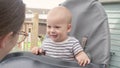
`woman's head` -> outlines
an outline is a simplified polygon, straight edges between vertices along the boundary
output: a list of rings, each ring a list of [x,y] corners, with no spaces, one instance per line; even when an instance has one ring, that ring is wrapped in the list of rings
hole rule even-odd
[[[19,31],[24,21],[25,13],[25,6],[21,0],[0,0],[0,36],[5,35],[10,32],[11,32],[15,33]]]
[[[18,33],[24,21],[25,15],[25,4],[21,1],[23,0],[0,0],[0,59],[2,59],[14,46],[15,45],[18,38],[17,32]]]

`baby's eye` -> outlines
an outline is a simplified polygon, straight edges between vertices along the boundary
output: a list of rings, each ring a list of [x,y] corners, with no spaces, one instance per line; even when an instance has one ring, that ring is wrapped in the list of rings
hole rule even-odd
[[[49,28],[51,28],[51,26],[46,26]]]
[[[59,26],[55,26],[55,28],[58,28],[56,29],[61,28]]]

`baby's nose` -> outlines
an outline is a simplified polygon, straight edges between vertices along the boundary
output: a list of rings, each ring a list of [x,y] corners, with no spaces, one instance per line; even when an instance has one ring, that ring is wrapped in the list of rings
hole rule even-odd
[[[55,32],[55,29],[53,28],[50,29],[51,32]]]

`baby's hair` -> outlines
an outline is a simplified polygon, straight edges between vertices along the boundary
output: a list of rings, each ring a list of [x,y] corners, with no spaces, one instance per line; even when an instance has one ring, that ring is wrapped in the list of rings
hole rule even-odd
[[[20,29],[24,21],[25,17],[25,5],[22,0],[0,0],[0,36],[5,35],[10,32],[13,32],[14,34],[18,32]]]
[[[63,6],[59,6],[57,7],[56,7],[49,11],[48,15],[51,14],[54,16],[55,15],[65,16],[66,21],[71,24],[72,19],[72,15],[70,11],[68,11],[70,10]]]

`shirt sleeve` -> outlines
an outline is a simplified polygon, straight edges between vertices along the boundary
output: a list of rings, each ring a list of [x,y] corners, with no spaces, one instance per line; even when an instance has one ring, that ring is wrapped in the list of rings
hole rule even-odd
[[[79,42],[80,41],[76,41],[73,45],[73,54],[76,55],[81,51],[83,51],[83,49]]]

